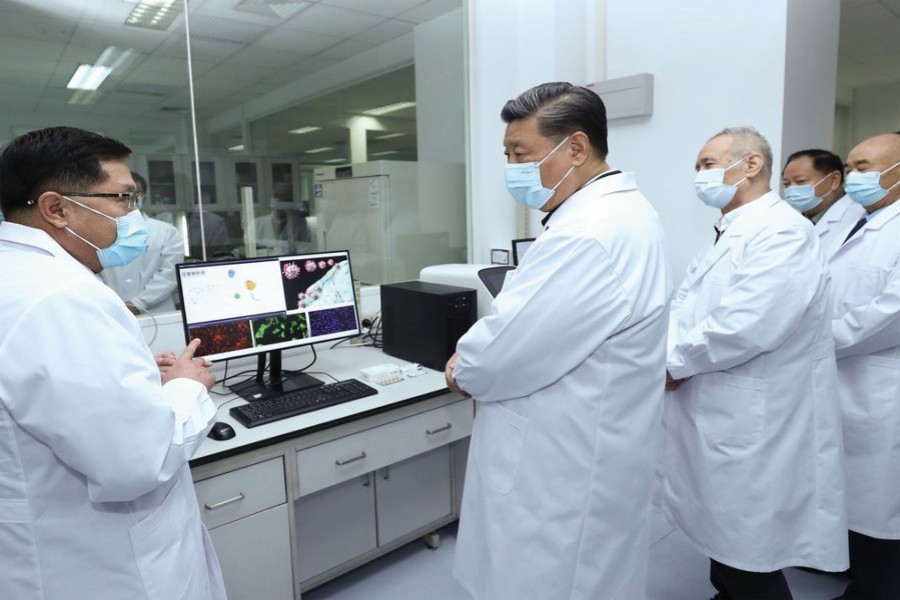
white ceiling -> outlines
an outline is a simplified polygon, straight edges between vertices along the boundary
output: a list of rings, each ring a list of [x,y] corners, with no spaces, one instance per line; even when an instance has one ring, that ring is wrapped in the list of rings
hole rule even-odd
[[[153,115],[183,114],[189,106],[187,80],[184,14],[178,16],[166,32],[149,30],[122,25],[137,0],[0,0],[0,109],[24,126],[37,120],[27,115],[70,113],[136,119]],[[190,20],[196,101],[200,119],[208,119],[315,74],[326,68],[411,32],[415,26],[461,6],[461,0],[190,0]],[[900,80],[900,0],[842,0],[838,76],[838,100],[849,104],[854,88]],[[281,131],[285,125],[300,126],[315,118],[334,126],[336,111],[359,111],[368,107],[409,99],[414,92],[412,68],[402,75],[378,77],[267,117],[254,124],[259,130]],[[67,104],[73,92],[65,86],[79,64],[94,62],[109,44],[132,48],[140,54],[122,73],[115,73],[102,85],[96,103],[76,106]],[[400,131],[415,117],[415,109],[391,116]],[[223,144],[242,133],[237,130],[218,134]],[[294,136],[291,148],[296,147],[305,136]],[[0,140],[12,134],[3,130]]]

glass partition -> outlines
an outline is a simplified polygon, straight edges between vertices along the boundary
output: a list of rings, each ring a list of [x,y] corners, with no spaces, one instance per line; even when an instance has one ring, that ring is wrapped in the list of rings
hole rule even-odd
[[[322,0],[314,2],[189,1],[157,0],[123,2],[82,0],[16,0],[0,5],[3,20],[0,113],[0,142],[41,126],[65,124],[92,130],[120,139],[133,149],[131,168],[147,181],[143,211],[157,235],[145,260],[121,269],[104,271],[104,281],[140,309],[154,312],[176,308],[171,292],[159,293],[160,280],[175,288],[170,262],[263,255],[348,248],[361,281],[374,284],[416,277],[424,264],[465,261],[465,217],[463,125],[463,26],[461,0],[398,0],[382,3],[359,0]]]

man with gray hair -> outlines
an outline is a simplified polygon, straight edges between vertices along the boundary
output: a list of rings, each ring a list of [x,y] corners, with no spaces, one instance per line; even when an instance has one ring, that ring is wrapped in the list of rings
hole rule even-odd
[[[669,521],[679,529],[711,560],[710,578],[719,599],[788,599],[792,596],[781,569],[787,566],[804,566],[838,572],[848,567],[841,434],[831,322],[830,281],[826,261],[811,223],[770,190],[773,156],[767,141],[753,128],[724,129],[705,144],[697,157],[695,189],[701,201],[722,211],[709,246],[693,262],[672,303],[669,328],[666,389],[663,511]]]

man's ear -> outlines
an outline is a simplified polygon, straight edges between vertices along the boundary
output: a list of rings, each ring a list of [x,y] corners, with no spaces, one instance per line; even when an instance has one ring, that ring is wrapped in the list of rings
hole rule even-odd
[[[752,153],[746,158],[747,169],[746,174],[748,178],[753,178],[759,174],[763,168],[764,162],[762,155],[756,153]]]
[[[572,154],[573,162],[574,166],[578,167],[585,163],[590,156],[591,151],[590,140],[584,132],[578,131],[570,135],[568,145]]]
[[[831,182],[829,188],[828,193],[831,193],[837,190],[843,183],[842,177],[840,171],[834,171],[830,174],[831,178]]]
[[[40,217],[45,221],[55,227],[61,229],[68,226],[68,219],[67,212],[69,208],[68,204],[62,196],[55,192],[45,192],[38,198],[36,203]]]

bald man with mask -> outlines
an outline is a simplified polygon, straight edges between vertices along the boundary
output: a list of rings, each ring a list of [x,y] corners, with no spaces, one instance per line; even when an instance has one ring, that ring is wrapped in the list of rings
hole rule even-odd
[[[851,150],[847,163],[846,189],[850,198],[864,209],[863,217],[843,232],[844,241],[831,258],[830,265],[834,283],[833,330],[836,348],[839,396],[843,419],[851,575],[853,580],[841,597],[845,599],[900,599],[900,201],[900,135],[891,133],[866,139]]]

